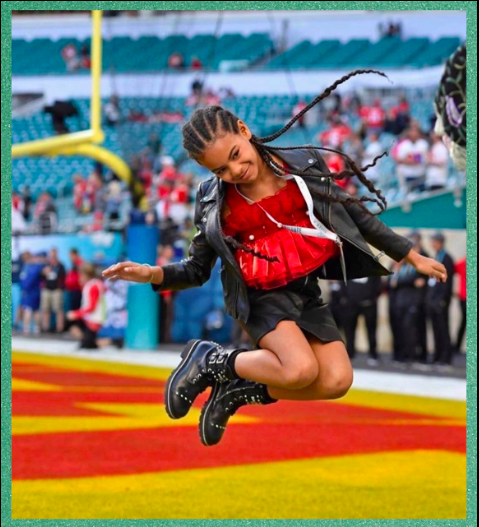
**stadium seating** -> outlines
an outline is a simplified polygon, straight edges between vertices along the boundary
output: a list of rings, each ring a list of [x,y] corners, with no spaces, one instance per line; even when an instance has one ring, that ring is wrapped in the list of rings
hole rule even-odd
[[[402,40],[398,37],[385,37],[374,44],[366,39],[353,39],[343,44],[336,40],[323,40],[314,46],[310,41],[305,40],[275,57],[266,65],[266,69],[277,69],[286,67],[290,69],[313,68],[326,68],[372,66],[393,67],[417,67],[432,66],[440,64],[454,51],[460,43],[460,38],[442,38],[431,44],[427,38],[413,38]]]
[[[334,40],[323,40],[315,44],[305,40],[268,60],[274,49],[273,41],[265,34],[258,33],[247,36],[239,34],[226,34],[217,39],[212,35],[197,35],[191,38],[181,35],[174,35],[161,39],[155,36],[144,36],[135,40],[128,37],[115,37],[103,43],[104,52],[103,69],[121,72],[134,71],[160,71],[168,68],[168,58],[174,51],[181,52],[188,67],[193,56],[197,56],[204,66],[214,71],[219,69],[222,61],[245,60],[253,66],[259,62],[267,70],[286,68],[292,69],[367,66],[400,67],[421,67],[438,65],[454,51],[460,43],[460,38],[449,37],[441,38],[431,44],[427,38],[411,38],[403,41],[398,37],[385,37],[374,44],[366,39],[353,39],[345,43]],[[80,41],[76,39],[63,38],[56,41],[45,39],[36,39],[29,42],[17,39],[12,41],[12,74],[17,75],[62,74],[67,72],[60,51],[70,42],[80,49],[85,42],[89,47],[90,39]]]
[[[246,60],[251,64],[270,52],[273,45],[268,35],[257,33],[247,37],[237,34],[222,35],[217,41],[213,35],[197,35],[189,39],[182,35],[167,36],[164,40],[154,36],[143,36],[136,40],[126,37],[115,37],[103,42],[103,70],[113,69],[118,72],[135,71],[155,71],[168,69],[168,57],[174,52],[180,52],[183,56],[187,67],[193,56],[197,56],[204,66],[216,71],[224,60]],[[44,39],[36,39],[30,42],[16,39],[12,41],[12,75],[64,74],[68,72],[60,52],[70,42],[79,50],[84,43],[90,46],[90,39],[82,41],[72,38],[65,38],[55,41]]]
[[[12,183],[15,190],[19,189],[22,184],[28,185],[34,197],[46,189],[59,197],[71,194],[73,174],[78,173],[86,176],[94,169],[93,161],[85,158],[60,156],[55,158],[41,157],[30,157],[14,159],[12,163]],[[161,138],[165,153],[172,156],[177,162],[182,162],[181,170],[186,171],[190,170],[201,176],[206,175],[195,162],[187,160],[181,145],[181,124],[132,122],[125,120],[118,127],[105,127],[106,137],[105,146],[129,162],[132,156],[145,148],[151,134],[158,134]],[[254,131],[257,135],[266,135],[278,129],[290,118],[292,109],[299,96],[283,96],[269,96],[237,97],[223,101],[223,105],[248,123],[253,123]],[[120,98],[120,111],[125,118],[133,110],[141,112],[148,116],[154,112],[163,110],[180,111],[188,118],[194,108],[185,106],[183,98]],[[12,119],[12,140],[17,143],[52,136],[53,132],[50,115],[40,112],[26,118]],[[313,143],[318,132],[325,129],[325,123],[318,122],[305,130],[294,127],[275,142],[278,146]],[[430,100],[424,93],[411,93],[411,108],[413,117],[418,120],[424,129],[429,129],[429,122],[432,112]],[[71,117],[67,121],[71,131],[75,131],[88,128],[89,100],[75,100],[81,117]],[[382,167],[387,177],[393,173],[393,161],[387,157]],[[394,138],[383,136],[385,147],[390,148]],[[357,117],[349,116],[351,125],[355,128],[358,123]],[[311,95],[303,98],[308,102],[312,99]],[[391,180],[387,187],[395,188]]]

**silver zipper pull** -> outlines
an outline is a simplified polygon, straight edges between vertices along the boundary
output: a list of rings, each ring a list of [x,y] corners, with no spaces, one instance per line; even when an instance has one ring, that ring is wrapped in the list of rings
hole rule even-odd
[[[346,266],[343,249],[343,242],[340,240],[338,243],[340,250],[340,259],[343,277],[345,285],[347,285],[347,279]]]

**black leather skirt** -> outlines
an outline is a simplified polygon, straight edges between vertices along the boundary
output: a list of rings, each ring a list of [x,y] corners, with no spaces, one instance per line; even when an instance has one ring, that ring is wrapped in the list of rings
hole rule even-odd
[[[247,332],[255,347],[260,347],[259,342],[261,338],[274,329],[281,320],[292,320],[302,329],[305,334],[312,334],[323,342],[344,341],[327,304],[321,298],[321,290],[317,280],[320,275],[320,270],[316,270],[308,275],[293,281],[284,286],[269,290],[263,290],[248,288],[248,294],[250,305],[250,314],[246,323],[240,322],[241,327]]]

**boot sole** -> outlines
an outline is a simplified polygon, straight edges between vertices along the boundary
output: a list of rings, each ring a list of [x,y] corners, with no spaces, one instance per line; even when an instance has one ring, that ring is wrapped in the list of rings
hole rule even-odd
[[[165,389],[165,409],[168,416],[172,419],[179,419],[184,416],[179,417],[174,415],[171,410],[171,404],[170,400],[171,394],[171,386],[176,377],[187,361],[188,361],[196,347],[202,340],[192,340],[187,343],[187,347],[181,352],[182,359],[179,365],[177,366],[168,379]]]
[[[206,441],[204,426],[207,421],[207,416],[209,409],[213,402],[215,398],[220,385],[216,382],[212,390],[209,398],[203,407],[201,411],[199,423],[199,432],[201,443],[205,446],[213,446],[218,443],[211,444]]]

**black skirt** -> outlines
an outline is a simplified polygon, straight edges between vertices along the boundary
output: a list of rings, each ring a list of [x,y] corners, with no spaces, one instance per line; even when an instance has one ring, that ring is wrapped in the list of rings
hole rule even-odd
[[[293,281],[284,286],[269,290],[261,290],[253,288],[248,288],[248,294],[250,305],[250,314],[246,323],[240,322],[241,327],[247,332],[255,347],[259,347],[259,340],[268,333],[274,330],[281,320],[292,320],[302,329],[305,334],[310,333],[323,342],[344,341],[328,306],[321,297],[321,290],[317,280],[320,275],[320,270],[316,270],[308,275]]]

